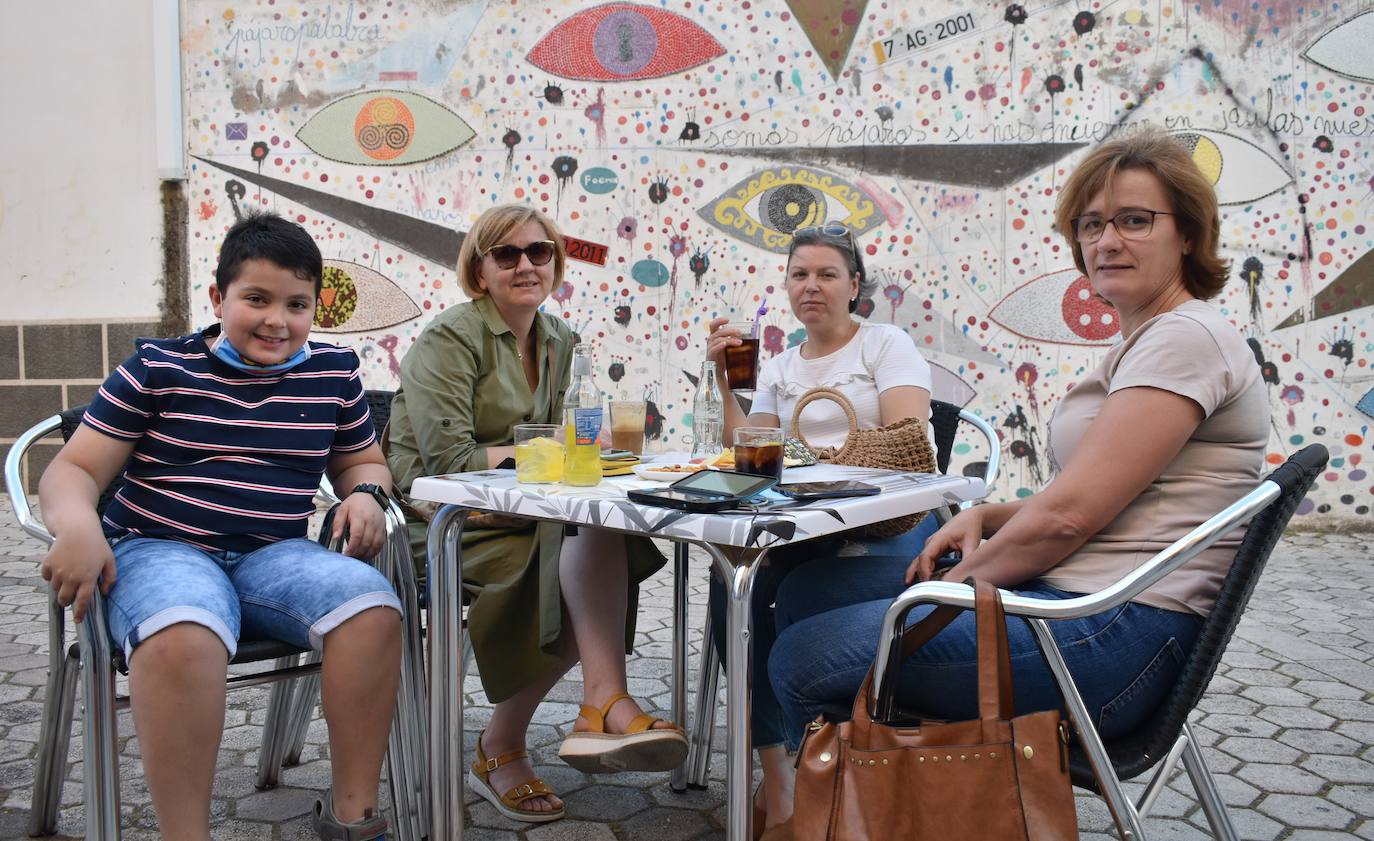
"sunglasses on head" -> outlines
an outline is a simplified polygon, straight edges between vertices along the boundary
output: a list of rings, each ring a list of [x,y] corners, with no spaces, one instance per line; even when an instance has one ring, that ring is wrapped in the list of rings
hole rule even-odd
[[[800,239],[807,239],[824,237],[837,238],[844,237],[847,241],[851,252],[855,251],[855,243],[852,231],[844,225],[836,222],[831,222],[821,225],[806,226],[795,229],[792,233],[793,240],[791,248],[795,249]]]
[[[502,269],[511,269],[516,267],[522,254],[528,258],[530,263],[535,266],[542,266],[547,264],[553,257],[556,251],[556,244],[550,240],[540,240],[522,247],[511,244],[500,244],[488,249],[483,256],[491,256],[498,267]]]

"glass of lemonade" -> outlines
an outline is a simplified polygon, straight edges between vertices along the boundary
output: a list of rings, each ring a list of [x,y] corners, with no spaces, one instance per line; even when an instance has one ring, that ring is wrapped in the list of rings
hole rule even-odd
[[[516,478],[519,483],[539,484],[556,483],[562,481],[564,456],[564,428],[557,424],[519,424],[514,427]]]

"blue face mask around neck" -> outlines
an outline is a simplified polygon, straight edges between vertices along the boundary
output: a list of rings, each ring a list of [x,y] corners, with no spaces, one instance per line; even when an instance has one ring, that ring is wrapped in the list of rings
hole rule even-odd
[[[310,354],[308,343],[304,345],[284,361],[271,365],[263,365],[250,360],[233,347],[225,335],[220,335],[210,347],[211,352],[219,359],[236,369],[253,375],[264,376],[279,374],[295,367],[309,358]]]

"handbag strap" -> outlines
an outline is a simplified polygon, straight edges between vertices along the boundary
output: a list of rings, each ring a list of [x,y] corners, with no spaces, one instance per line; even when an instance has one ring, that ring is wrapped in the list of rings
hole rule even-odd
[[[978,674],[979,719],[1009,720],[1013,713],[1013,687],[1005,615],[999,590],[989,583],[969,577],[964,583],[974,587]],[[958,617],[965,609],[955,606],[941,606],[903,632],[900,657],[892,667],[896,668]],[[852,719],[863,724],[872,723],[869,707],[874,675],[871,667],[854,702]]]
[[[800,428],[800,417],[805,406],[817,399],[829,399],[838,404],[845,412],[848,420],[849,434],[853,434],[858,428],[857,415],[852,404],[844,394],[833,388],[825,386],[819,386],[811,389],[804,393],[794,408],[791,435],[800,441],[814,452],[816,448],[812,447],[802,434]]]

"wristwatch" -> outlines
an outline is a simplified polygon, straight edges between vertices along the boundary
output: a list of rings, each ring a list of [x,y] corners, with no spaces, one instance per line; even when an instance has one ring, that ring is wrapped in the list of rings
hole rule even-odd
[[[351,493],[365,493],[370,495],[375,499],[384,511],[389,507],[389,499],[388,495],[379,485],[372,483],[359,483],[352,489]]]

